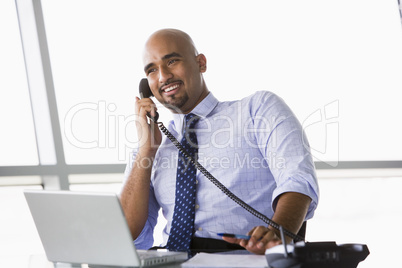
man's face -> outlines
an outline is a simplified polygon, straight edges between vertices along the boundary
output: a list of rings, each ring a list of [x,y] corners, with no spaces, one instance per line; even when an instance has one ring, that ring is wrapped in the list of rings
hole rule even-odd
[[[175,113],[189,113],[207,94],[205,86],[201,74],[205,71],[206,65],[205,56],[201,54],[196,57],[194,49],[186,39],[169,35],[159,35],[151,37],[146,45],[143,59],[144,61],[144,69],[151,89],[157,100]]]

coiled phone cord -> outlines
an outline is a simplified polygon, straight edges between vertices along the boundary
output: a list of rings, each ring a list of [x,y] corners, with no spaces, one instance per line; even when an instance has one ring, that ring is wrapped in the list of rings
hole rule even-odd
[[[207,178],[216,186],[226,195],[231,199],[250,213],[264,222],[278,230],[280,230],[280,225],[273,221],[269,218],[253,208],[246,203],[234,194],[227,188],[221,183],[200,164],[197,160],[190,156],[180,143],[167,129],[162,122],[157,122],[159,128],[172,142],[185,157],[190,160],[191,163]],[[299,235],[295,234],[284,228],[282,228],[284,233],[295,241],[305,241],[305,239]]]

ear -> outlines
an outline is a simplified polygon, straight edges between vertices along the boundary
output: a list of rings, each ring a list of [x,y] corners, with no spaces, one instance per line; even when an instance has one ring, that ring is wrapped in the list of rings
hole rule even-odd
[[[198,64],[201,74],[202,73],[206,72],[207,68],[207,62],[206,58],[204,54],[200,54],[196,56],[196,60]]]

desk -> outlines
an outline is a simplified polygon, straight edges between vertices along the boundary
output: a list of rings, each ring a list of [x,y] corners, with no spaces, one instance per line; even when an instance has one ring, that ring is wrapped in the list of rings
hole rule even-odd
[[[265,256],[261,255],[256,255],[240,253],[236,254],[232,253],[228,254],[212,254],[202,253],[195,256],[194,259],[181,263],[163,265],[154,267],[175,268],[180,268],[201,267],[205,268],[209,267],[213,268],[218,267],[244,267],[263,268],[267,267]],[[48,261],[45,255],[35,255],[31,256],[28,268],[73,268],[108,268],[104,266],[95,266],[89,265],[84,264],[80,266],[71,266],[70,264],[60,263],[56,265]],[[109,267],[112,268],[119,268],[117,267]]]
[[[47,260],[46,255],[42,254],[44,255],[33,255],[29,258],[29,262],[27,268],[120,268],[116,266],[117,267],[95,266],[88,266],[87,264],[83,264],[80,266],[72,266],[71,264],[65,263],[61,263],[55,264]],[[176,263],[178,264],[173,264],[161,266],[157,266],[155,267],[174,268],[181,268],[181,263]]]

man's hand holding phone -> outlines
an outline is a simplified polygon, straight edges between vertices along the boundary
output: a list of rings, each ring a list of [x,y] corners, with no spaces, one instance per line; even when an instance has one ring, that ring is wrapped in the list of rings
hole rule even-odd
[[[161,133],[156,123],[148,118],[147,115],[148,114],[155,117],[157,113],[156,111],[157,109],[153,101],[149,98],[145,98],[141,99],[136,96],[135,107],[135,113],[136,115],[135,119],[137,131],[138,140],[139,144],[139,150],[147,154],[152,153],[148,156],[154,156],[161,143],[162,137]]]

